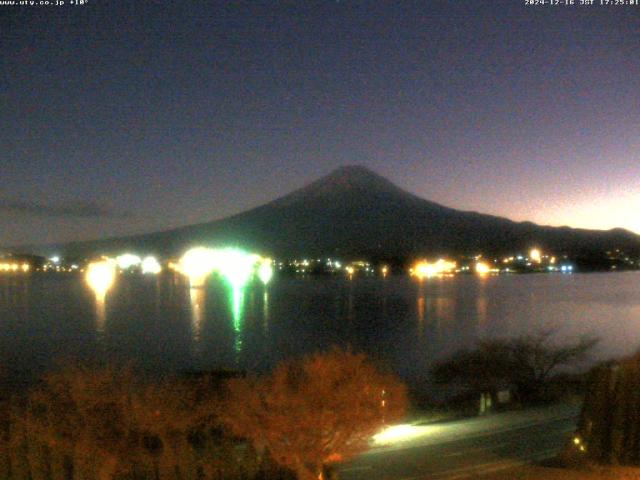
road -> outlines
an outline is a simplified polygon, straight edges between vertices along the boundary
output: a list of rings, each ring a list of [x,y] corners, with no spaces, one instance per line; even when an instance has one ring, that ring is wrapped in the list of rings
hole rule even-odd
[[[569,405],[557,405],[552,407],[500,414],[440,424],[410,425],[398,426],[377,437],[378,446],[339,469],[339,479],[344,480],[419,480],[424,479],[445,480],[461,479],[515,467],[520,465],[550,458],[557,454],[575,429],[580,407]]]

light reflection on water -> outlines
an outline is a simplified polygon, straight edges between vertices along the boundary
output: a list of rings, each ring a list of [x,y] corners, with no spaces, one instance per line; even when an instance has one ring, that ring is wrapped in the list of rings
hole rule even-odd
[[[263,308],[262,312],[263,320],[263,326],[264,334],[268,336],[269,330],[269,294],[265,287],[263,295]]]
[[[373,279],[308,278],[304,279],[276,278],[266,287],[255,281],[235,290],[214,276],[201,288],[191,288],[182,277],[170,274],[153,277],[120,276],[106,296],[96,296],[78,276],[0,276],[0,361],[12,375],[37,375],[58,357],[72,356],[95,360],[132,360],[151,370],[172,371],[193,368],[233,368],[266,370],[282,359],[324,349],[336,344],[362,350],[388,365],[410,383],[419,383],[433,360],[472,344],[478,337],[495,337],[522,334],[559,326],[561,337],[574,338],[587,332],[601,336],[600,358],[631,353],[640,345],[640,273],[575,275],[521,275],[479,278],[472,276],[432,279],[419,283],[404,277]]]
[[[233,328],[235,337],[234,342],[234,349],[237,356],[237,361],[239,362],[243,347],[243,326],[244,320],[243,316],[244,306],[244,287],[232,287],[231,293],[232,295],[232,306]]]
[[[201,339],[201,332],[205,311],[205,291],[203,287],[189,287],[191,314],[191,326],[195,351],[198,352]]]
[[[106,316],[106,292],[95,292],[96,316],[96,331],[99,336],[103,335],[105,330]]]

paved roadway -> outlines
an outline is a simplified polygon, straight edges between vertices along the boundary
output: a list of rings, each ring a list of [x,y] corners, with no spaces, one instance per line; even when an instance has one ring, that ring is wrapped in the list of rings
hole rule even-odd
[[[550,458],[557,454],[575,429],[579,410],[579,406],[557,405],[552,407],[500,414],[440,424],[408,425],[397,427],[376,439],[380,445],[339,469],[339,480],[419,480],[423,479],[444,480],[462,479],[515,467],[520,465]]]

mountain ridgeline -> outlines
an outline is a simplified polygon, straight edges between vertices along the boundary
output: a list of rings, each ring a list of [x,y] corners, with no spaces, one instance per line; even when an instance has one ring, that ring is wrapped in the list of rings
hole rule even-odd
[[[640,254],[640,236],[621,229],[605,231],[542,226],[527,222],[515,222],[504,218],[449,208],[408,193],[374,172],[358,165],[340,168],[309,185],[267,204],[224,219],[143,235],[73,243],[56,246],[65,255],[86,256],[102,253],[110,254],[129,250],[167,255],[178,255],[191,246],[200,245],[216,246],[231,245],[286,258],[309,256],[365,257],[371,259],[408,259],[423,255],[468,254],[510,254],[537,246],[549,251],[575,256],[603,255],[605,251],[619,249],[632,254]]]

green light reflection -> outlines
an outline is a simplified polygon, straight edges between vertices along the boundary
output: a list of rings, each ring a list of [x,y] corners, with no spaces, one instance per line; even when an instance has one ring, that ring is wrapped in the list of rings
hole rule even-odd
[[[243,344],[243,326],[244,320],[243,316],[244,312],[244,286],[234,286],[232,289],[232,312],[233,328],[235,336],[234,347],[236,354],[238,355],[242,352]]]

